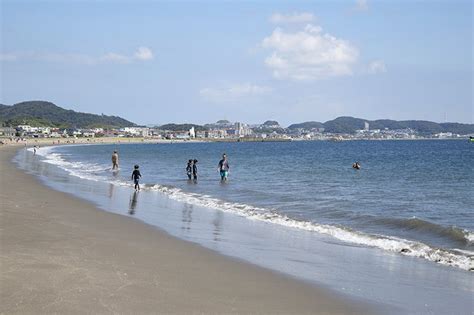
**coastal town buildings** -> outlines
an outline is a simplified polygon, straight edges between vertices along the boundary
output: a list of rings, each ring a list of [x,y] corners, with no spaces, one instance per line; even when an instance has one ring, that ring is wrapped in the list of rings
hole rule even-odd
[[[99,128],[60,128],[48,126],[37,127],[24,124],[13,127],[0,127],[0,137],[9,138],[15,137],[30,138],[78,138],[123,137],[138,137],[154,139],[185,140],[197,139],[201,140],[230,141],[279,141],[342,140],[384,140],[445,139],[455,139],[472,136],[473,135],[462,135],[451,132],[440,132],[431,134],[421,133],[409,128],[401,129],[371,129],[368,122],[364,123],[363,128],[352,133],[328,133],[323,127],[295,128],[282,128],[277,122],[268,121],[261,125],[250,125],[240,122],[232,123],[226,120],[221,120],[216,123],[203,126],[186,124],[182,125],[173,124],[173,130],[168,130],[159,126],[151,128],[147,127]]]

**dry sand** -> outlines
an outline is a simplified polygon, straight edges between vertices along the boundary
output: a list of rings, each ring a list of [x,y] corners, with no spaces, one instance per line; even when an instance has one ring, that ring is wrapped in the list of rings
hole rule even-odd
[[[128,217],[112,214],[98,209],[89,203],[46,187],[35,178],[15,168],[10,161],[18,148],[12,146],[0,148],[0,197],[1,217],[0,314],[69,314],[73,313],[90,314],[141,314],[164,313],[193,314],[225,314],[229,313],[258,314],[368,314],[369,306],[268,270],[220,255],[197,245],[176,239],[153,227]]]

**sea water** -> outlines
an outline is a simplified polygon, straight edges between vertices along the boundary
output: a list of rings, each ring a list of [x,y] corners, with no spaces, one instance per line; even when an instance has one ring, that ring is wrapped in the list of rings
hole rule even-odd
[[[20,166],[40,176],[51,186],[94,202],[102,209],[135,217],[181,238],[198,243],[211,249],[357,297],[391,305],[403,312],[462,313],[473,311],[474,199],[472,193],[474,174],[474,146],[466,141],[356,141],[338,142],[316,141],[305,142],[129,144],[65,146],[39,149],[35,157],[31,151],[21,152],[16,159]],[[217,166],[223,152],[227,154],[230,166],[229,180],[221,183]],[[198,179],[189,181],[185,171],[188,159],[198,159]],[[135,164],[140,165],[142,191],[135,193],[130,176]],[[119,151],[120,172],[111,172],[111,153]],[[355,171],[351,166],[357,160],[363,167]]]

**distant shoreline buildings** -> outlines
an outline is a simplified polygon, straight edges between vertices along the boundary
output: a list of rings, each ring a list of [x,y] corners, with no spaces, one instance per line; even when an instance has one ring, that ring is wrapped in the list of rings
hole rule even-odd
[[[221,141],[248,141],[333,140],[351,140],[366,139],[370,140],[389,139],[449,139],[468,138],[474,135],[474,124],[448,123],[437,123],[428,121],[412,120],[398,121],[386,119],[372,120],[343,116],[324,122],[310,121],[293,124],[287,127],[282,127],[276,120],[268,120],[261,124],[250,125],[243,122],[231,122],[227,120],[220,120],[214,123],[200,125],[187,123],[183,124],[172,123],[159,126],[138,126],[132,122],[117,116],[98,115],[87,113],[82,113],[64,109],[50,102],[40,101],[26,101],[9,106],[0,104],[0,137],[7,138],[21,137],[36,138],[62,138],[137,137],[156,139],[185,140],[199,139]]]
[[[154,127],[138,127],[134,126],[119,128],[57,128],[48,126],[36,127],[24,124],[13,127],[0,127],[0,137],[9,138],[95,138],[106,137],[129,138],[142,138],[176,140],[240,141],[289,141],[312,140],[396,140],[405,139],[409,140],[420,139],[459,139],[468,138],[473,134],[458,134],[450,132],[441,132],[429,134],[422,134],[411,128],[395,129],[370,129],[370,123],[365,121],[362,128],[353,133],[338,133],[326,132],[325,128],[319,127],[282,128],[276,121],[268,121],[260,125],[250,125],[240,122],[232,123],[226,120],[222,120],[215,123],[202,126],[185,124],[172,124]]]

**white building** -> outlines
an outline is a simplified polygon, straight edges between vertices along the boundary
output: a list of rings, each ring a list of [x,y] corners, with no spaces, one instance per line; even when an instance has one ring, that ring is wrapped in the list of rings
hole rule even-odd
[[[236,122],[235,125],[235,134],[240,137],[242,137],[247,136],[252,134],[252,130],[248,127],[248,125],[238,122]]]
[[[120,131],[132,136],[137,136],[148,137],[150,133],[150,129],[145,127],[125,127],[120,129]]]
[[[206,138],[225,138],[227,134],[226,130],[224,129],[219,129],[215,130],[210,130],[206,132]]]
[[[14,128],[8,127],[0,127],[0,135],[6,137],[14,137],[16,133],[16,130]]]
[[[196,137],[195,128],[193,127],[192,126],[189,130],[189,134],[190,138],[194,138]]]

